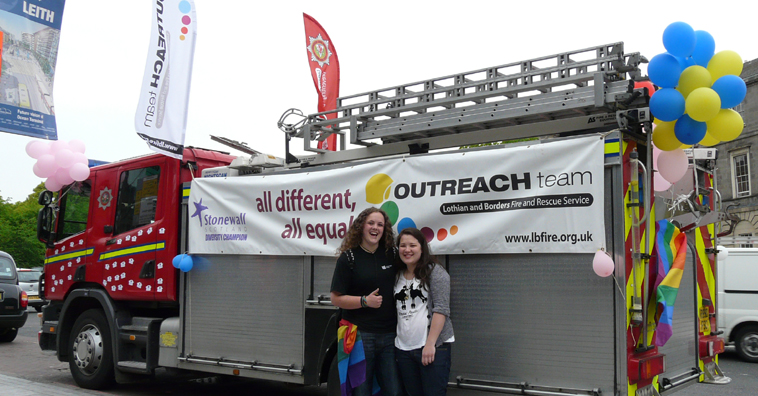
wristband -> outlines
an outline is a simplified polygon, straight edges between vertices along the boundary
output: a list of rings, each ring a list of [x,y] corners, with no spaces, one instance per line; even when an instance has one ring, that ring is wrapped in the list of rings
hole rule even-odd
[[[362,308],[364,308],[368,307],[366,299],[366,296],[361,296],[360,303]]]

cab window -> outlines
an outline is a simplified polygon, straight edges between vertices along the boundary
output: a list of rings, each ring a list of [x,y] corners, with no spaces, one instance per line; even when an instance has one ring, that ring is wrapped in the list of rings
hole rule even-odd
[[[71,185],[62,195],[59,200],[60,204],[60,210],[59,215],[61,220],[58,225],[59,232],[57,234],[57,240],[61,240],[84,231],[87,227],[87,223],[90,200],[90,185],[88,181],[78,182]]]
[[[0,279],[15,279],[16,275],[15,274],[15,265],[9,258],[0,256]]]
[[[160,171],[159,165],[150,167],[123,172],[120,177],[115,225],[114,230],[115,234],[119,234],[154,222],[158,198]]]

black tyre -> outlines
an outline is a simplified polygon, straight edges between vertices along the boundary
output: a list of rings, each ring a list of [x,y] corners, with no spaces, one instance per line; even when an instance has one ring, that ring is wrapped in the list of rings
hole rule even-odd
[[[105,389],[112,386],[115,382],[111,335],[108,323],[102,311],[95,309],[90,309],[78,317],[73,326],[69,343],[69,366],[73,377],[78,386],[88,389]]]
[[[745,361],[754,363],[758,362],[758,326],[749,326],[739,330],[735,338],[735,345],[736,351],[741,359]]]
[[[332,360],[329,371],[327,381],[327,396],[341,396],[341,392],[340,381],[337,362],[337,356],[336,353]]]
[[[12,328],[3,328],[5,329],[0,329],[0,343],[11,342],[16,338],[18,331],[18,329]]]

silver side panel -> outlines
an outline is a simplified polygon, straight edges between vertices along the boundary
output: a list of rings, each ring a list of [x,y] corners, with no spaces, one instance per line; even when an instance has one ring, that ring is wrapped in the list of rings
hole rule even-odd
[[[330,295],[332,278],[337,259],[336,255],[335,257],[314,257],[314,278],[313,285],[314,283],[313,292],[314,298],[318,298],[320,295],[328,298]]]
[[[202,263],[188,273],[186,310],[185,315],[185,355],[249,362],[256,361],[263,364],[292,365],[296,369],[303,369],[304,319],[304,268],[306,261],[310,266],[310,259],[302,257],[222,255],[209,255]]]

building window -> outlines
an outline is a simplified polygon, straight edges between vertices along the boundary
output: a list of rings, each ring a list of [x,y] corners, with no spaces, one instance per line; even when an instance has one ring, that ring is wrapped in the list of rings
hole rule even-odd
[[[734,112],[735,111],[739,113],[744,119],[744,102],[742,102],[733,108]]]
[[[733,193],[735,198],[746,197],[750,195],[750,171],[748,151],[749,150],[745,149],[731,153],[731,162],[733,186]]]

